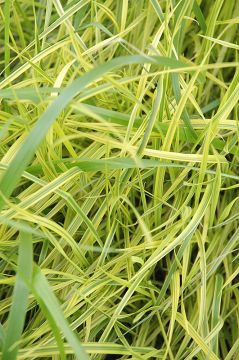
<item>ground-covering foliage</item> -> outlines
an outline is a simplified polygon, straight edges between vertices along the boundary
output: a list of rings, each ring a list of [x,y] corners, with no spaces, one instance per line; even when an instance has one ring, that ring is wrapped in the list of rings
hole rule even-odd
[[[239,6],[238,0],[42,0],[3,0],[0,9],[1,25],[0,96],[1,100],[0,123],[0,349],[2,360],[27,359],[108,359],[171,359],[215,359],[239,360],[239,304],[238,127],[239,75],[238,40]]]

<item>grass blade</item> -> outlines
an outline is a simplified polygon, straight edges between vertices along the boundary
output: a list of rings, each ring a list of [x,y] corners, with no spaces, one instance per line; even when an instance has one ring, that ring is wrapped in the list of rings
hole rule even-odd
[[[66,338],[68,342],[74,351],[74,353],[79,360],[90,360],[84,351],[78,338],[70,328],[60,308],[60,306],[47,281],[44,276],[41,272],[39,268],[35,266],[34,271],[32,283],[32,287],[34,294],[40,301],[48,311],[54,321],[56,328],[59,327]]]
[[[13,298],[8,320],[8,324],[5,338],[3,347],[2,360],[14,360],[17,358],[18,346],[23,329],[27,310],[28,299],[29,291],[27,286],[24,281],[25,280],[30,282],[32,277],[33,254],[32,243],[32,239],[29,233],[26,233],[22,231],[19,237],[20,244],[19,249],[18,269],[16,280],[16,282],[13,293]]]

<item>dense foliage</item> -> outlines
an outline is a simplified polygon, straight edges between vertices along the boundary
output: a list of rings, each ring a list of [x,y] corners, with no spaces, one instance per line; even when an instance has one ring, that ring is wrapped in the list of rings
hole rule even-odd
[[[239,2],[218,0],[42,0],[1,0],[0,65],[0,141],[0,345],[3,360],[25,359],[106,359],[235,360],[239,358],[239,282],[238,149],[239,49],[238,40]]]

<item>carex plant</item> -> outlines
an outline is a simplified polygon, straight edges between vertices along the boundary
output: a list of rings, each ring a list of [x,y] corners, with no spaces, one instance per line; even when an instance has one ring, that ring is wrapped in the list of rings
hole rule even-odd
[[[0,236],[0,351],[2,360],[29,359],[65,360],[110,359],[231,360],[239,358],[239,283],[238,148],[239,48],[238,37],[239,1],[205,0],[43,0],[0,1],[0,52]]]

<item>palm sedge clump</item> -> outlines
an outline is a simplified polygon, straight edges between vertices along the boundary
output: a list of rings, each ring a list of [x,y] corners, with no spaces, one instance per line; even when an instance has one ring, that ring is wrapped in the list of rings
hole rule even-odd
[[[145,359],[179,360],[184,359],[239,359],[239,308],[238,151],[238,106],[239,94],[238,27],[239,1],[139,0],[48,0],[42,1],[4,0],[0,9],[1,22],[0,137],[0,350],[2,360],[29,359]]]

